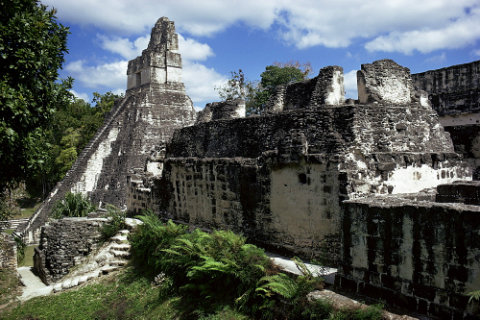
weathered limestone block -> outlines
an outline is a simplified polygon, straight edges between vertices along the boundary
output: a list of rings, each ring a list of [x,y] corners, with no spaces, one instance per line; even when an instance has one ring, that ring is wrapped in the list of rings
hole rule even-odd
[[[63,218],[65,219],[54,220],[47,226],[42,227],[40,245],[35,249],[34,262],[35,269],[44,283],[48,285],[59,280],[69,272],[69,269],[83,262],[84,258],[97,247],[97,243],[101,235],[99,228],[108,220],[100,218],[95,219],[81,218]]]
[[[329,67],[322,68],[318,76],[314,94],[313,95],[311,101],[310,106],[319,105],[331,105],[336,106],[343,105],[345,101],[345,92],[344,83],[343,68],[338,66],[327,66]]]
[[[200,124],[198,123],[208,122],[212,120],[212,114],[211,105],[214,104],[215,104],[215,102],[213,103],[207,103],[204,109],[197,112],[197,119],[195,123],[195,125]]]
[[[345,290],[349,290],[378,299],[384,300],[390,304],[442,319],[472,319],[478,314],[479,302],[469,303],[466,293],[480,289],[480,248],[478,238],[480,227],[480,207],[461,204],[442,204],[433,202],[412,200],[415,194],[407,197],[399,196],[382,196],[346,201],[342,205],[342,218],[341,231],[342,253],[335,284]]]
[[[284,109],[284,103],[286,88],[286,86],[282,85],[278,85],[280,86],[277,86],[272,94],[269,98],[267,102],[265,107],[265,111],[270,112],[282,112]]]
[[[211,120],[230,119],[241,118],[245,118],[246,113],[246,109],[245,100],[241,99],[236,99],[232,100],[228,100],[216,103],[212,103],[210,106],[211,114]]]
[[[411,103],[411,97],[413,90],[409,69],[399,65],[392,60],[385,59],[376,61],[371,64],[361,64],[361,70],[357,71],[357,83],[359,103],[370,103],[377,102],[384,103],[407,104]]]
[[[411,75],[413,82],[416,87],[427,92],[433,107],[441,117],[445,117],[463,114],[475,114],[480,112],[480,60],[473,62],[425,72]],[[476,118],[474,122],[464,123],[469,124],[475,123]],[[459,125],[458,121],[457,123],[452,125]]]
[[[340,106],[344,104],[345,98],[343,68],[338,66],[329,66],[321,69],[318,76],[314,78],[300,82],[290,84],[286,86],[278,86],[270,97],[266,107],[266,111],[275,112],[280,112],[285,110],[289,110],[315,108],[319,106],[328,105]]]
[[[152,30],[150,41],[147,49],[143,51],[141,56],[129,62],[127,71],[128,81],[127,89],[132,89],[153,83],[163,84],[170,82],[182,83],[182,72],[181,74],[182,64],[181,57],[178,51],[178,36],[175,32],[174,22],[165,17],[161,17]]]
[[[480,205],[480,181],[455,181],[450,184],[442,184],[437,187],[438,193],[436,196],[436,202],[443,203],[461,203],[473,205]]]
[[[13,236],[3,232],[0,232],[0,269],[7,269],[15,271],[17,267],[17,247],[15,242]]]

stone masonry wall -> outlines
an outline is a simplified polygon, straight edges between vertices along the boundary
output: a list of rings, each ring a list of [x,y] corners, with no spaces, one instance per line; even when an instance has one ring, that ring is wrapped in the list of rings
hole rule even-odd
[[[35,249],[34,262],[34,268],[44,283],[48,285],[55,282],[68,273],[71,268],[82,263],[85,257],[97,248],[97,243],[101,235],[99,229],[106,220],[102,219],[74,218],[62,218],[64,219],[54,220],[48,225],[42,227],[41,232],[40,245]]]
[[[450,134],[455,147],[455,152],[462,154],[471,167],[480,172],[480,86],[480,61],[475,61],[470,63],[434,70],[412,75],[413,82],[416,87],[427,92],[430,101],[434,109],[440,116],[440,122]],[[475,179],[480,178],[477,173]]]
[[[416,87],[427,92],[433,107],[441,117],[465,114],[478,114],[480,111],[480,60],[473,62],[425,72],[412,75],[412,81]]]
[[[440,204],[432,202],[389,196],[351,200],[343,203],[341,230],[342,253],[335,285],[348,290],[386,301],[391,304],[443,319],[472,319],[479,309],[479,302],[468,303],[469,297],[464,294],[480,288],[480,244],[478,232],[480,228],[480,207],[460,204]]]
[[[16,243],[13,238],[13,236],[3,232],[0,232],[0,269],[16,270],[17,266],[17,250]]]
[[[298,110],[242,119],[210,121],[176,131],[172,141],[167,147],[163,185],[157,196],[161,198],[161,216],[204,228],[227,228],[246,234],[253,241],[277,250],[310,258],[320,254],[322,245],[336,237],[340,215],[340,202],[345,199],[370,194],[382,194],[418,191],[457,179],[468,179],[471,172],[454,152],[451,141],[438,122],[438,115],[430,109],[417,104],[395,105],[324,106],[315,110]]]

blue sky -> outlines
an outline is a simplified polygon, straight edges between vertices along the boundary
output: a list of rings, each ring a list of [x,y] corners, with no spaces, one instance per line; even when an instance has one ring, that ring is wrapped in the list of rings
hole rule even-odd
[[[344,70],[347,98],[357,98],[355,73],[363,63],[370,63],[379,59],[390,58],[415,73],[480,60],[480,0],[267,0],[97,0],[41,0],[43,4],[56,8],[58,21],[71,29],[68,44],[69,51],[61,75],[62,79],[70,76],[76,79],[72,90],[76,96],[91,101],[93,92],[103,93],[109,91],[122,94],[126,88],[126,70],[128,61],[139,55],[147,46],[151,29],[160,17],[165,16],[174,21],[180,37],[180,51],[183,61],[183,76],[186,89],[196,108],[203,108],[206,103],[221,100],[214,88],[223,85],[230,75],[230,71],[243,70],[248,80],[258,80],[265,67],[274,63],[294,60],[311,63],[315,77],[324,66],[340,65]]]

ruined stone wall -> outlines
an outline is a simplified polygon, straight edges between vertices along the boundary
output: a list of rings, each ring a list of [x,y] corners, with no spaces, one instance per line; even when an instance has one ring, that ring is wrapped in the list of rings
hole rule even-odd
[[[289,84],[285,86],[281,84],[277,87],[267,103],[265,110],[271,112],[280,112],[289,110],[304,109],[314,109],[324,105],[335,106],[343,105],[345,101],[345,94],[343,68],[338,66],[329,66],[321,69],[318,76],[304,81]]]
[[[225,228],[244,233],[254,242],[275,250],[308,258],[320,255],[326,242],[334,249],[340,214],[340,202],[344,199],[370,194],[386,194],[420,190],[457,179],[467,179],[472,172],[461,163],[459,156],[453,153],[453,145],[438,122],[438,117],[433,111],[418,104],[400,105],[373,105],[321,107],[314,110],[298,110],[242,119],[210,121],[176,131],[167,149],[164,174],[161,211],[162,216],[207,229]]]
[[[389,196],[351,200],[343,203],[341,230],[342,251],[336,282],[339,287],[375,298],[385,300],[391,304],[443,319],[462,319],[471,317],[479,311],[479,302],[468,303],[469,297],[464,294],[480,288],[480,244],[478,240],[478,231],[480,227],[480,207],[459,204],[441,204]]]
[[[0,232],[0,269],[7,269],[16,271],[17,265],[17,250],[16,243],[13,238],[13,236],[3,232]]]
[[[471,167],[480,172],[480,135],[479,137],[480,125],[480,61],[475,61],[470,63],[434,70],[412,75],[413,82],[416,87],[427,92],[431,103],[434,109],[440,116],[440,122],[450,134],[455,147],[455,152],[463,155]]]
[[[291,154],[342,153],[353,147],[358,148],[362,153],[387,152],[453,152],[453,146],[449,137],[438,122],[438,116],[430,109],[422,107],[417,104],[402,105],[386,104],[384,105],[364,105],[333,107],[326,106],[315,110],[297,110],[271,115],[241,119],[212,121],[181,129],[175,132],[172,142],[167,146],[167,157],[257,157],[267,151],[278,150],[278,154]]]
[[[438,113],[442,117],[464,114],[476,114],[480,112],[480,60],[473,62],[425,72],[412,75],[412,81],[416,87],[427,92],[433,107]]]
[[[88,254],[97,248],[97,243],[101,235],[100,228],[107,219],[69,218],[54,220],[48,225],[41,228],[41,232],[40,245],[35,249],[34,262],[34,268],[44,283],[48,285],[60,279],[70,271],[70,269],[82,263]]]

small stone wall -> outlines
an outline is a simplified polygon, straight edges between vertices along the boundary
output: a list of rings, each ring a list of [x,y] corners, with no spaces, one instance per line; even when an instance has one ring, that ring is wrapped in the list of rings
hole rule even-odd
[[[425,72],[411,75],[413,82],[416,87],[427,92],[433,107],[441,117],[463,114],[474,114],[480,112],[480,60],[473,62]]]
[[[289,110],[304,109],[315,109],[322,106],[339,106],[343,105],[345,98],[344,81],[343,68],[338,66],[329,66],[321,69],[317,77],[303,81],[289,84],[287,86],[281,85],[278,86],[267,102],[265,110],[269,112],[280,112]]]
[[[16,270],[17,266],[17,250],[16,243],[14,240],[13,236],[3,232],[0,235],[0,269]]]
[[[83,218],[63,218],[65,219],[54,220],[47,226],[42,227],[41,232],[40,245],[35,249],[34,262],[34,268],[44,283],[48,285],[59,280],[69,272],[71,268],[83,262],[84,258],[97,247],[97,243],[101,235],[99,229],[107,219],[97,218],[93,219]]]
[[[343,203],[341,231],[342,250],[336,283],[341,288],[386,301],[391,304],[443,319],[474,319],[473,315],[479,311],[479,305],[477,301],[469,303],[466,293],[480,289],[480,244],[478,232],[480,228],[480,207],[460,204],[442,204],[390,196],[367,198],[347,201]]]
[[[412,102],[412,96],[414,93],[409,69],[399,65],[392,60],[386,59],[376,61],[371,64],[361,64],[361,70],[357,70],[357,79],[358,97],[360,103],[369,103],[378,102],[402,104],[407,104]]]

